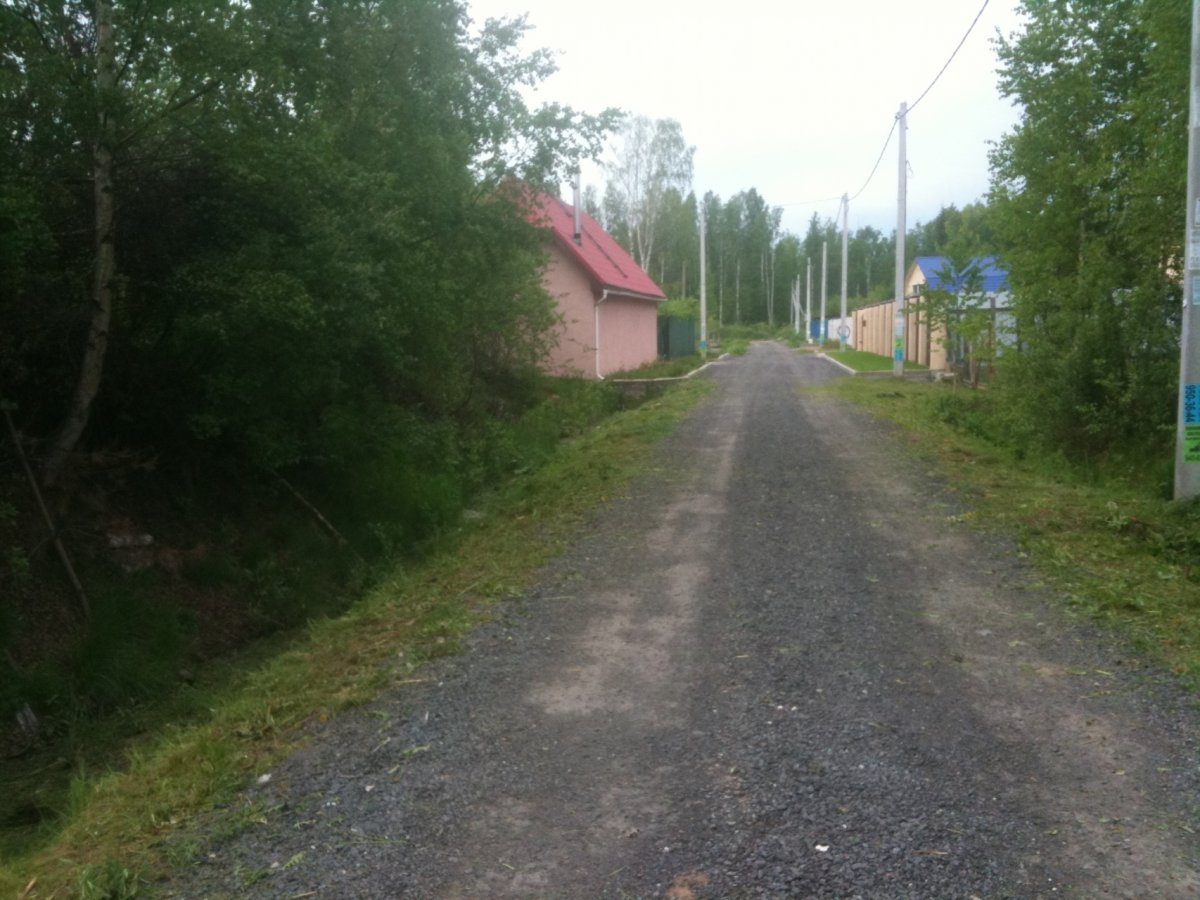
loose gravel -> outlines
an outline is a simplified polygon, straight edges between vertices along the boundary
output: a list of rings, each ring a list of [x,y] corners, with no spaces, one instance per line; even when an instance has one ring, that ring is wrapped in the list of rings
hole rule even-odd
[[[320,727],[308,747],[244,790],[244,830],[209,842],[165,890],[175,897],[320,897],[807,898],[1193,897],[1200,895],[1197,742],[1200,731],[1193,698],[1107,635],[1063,612],[1005,539],[963,526],[958,500],[909,454],[894,429],[801,386],[843,376],[829,362],[764,342],[709,369],[719,388],[662,447],[657,469],[597,513],[572,549],[542,572],[535,587],[473,633],[463,654],[428,665],[422,684],[397,685],[375,703]]]

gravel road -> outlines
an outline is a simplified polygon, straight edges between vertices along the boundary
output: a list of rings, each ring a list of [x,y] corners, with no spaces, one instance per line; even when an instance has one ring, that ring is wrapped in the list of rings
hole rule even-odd
[[[427,684],[399,686],[371,706],[333,721],[243,800],[265,804],[264,822],[209,846],[166,890],[178,897],[587,898],[827,897],[831,898],[1188,897],[1200,896],[1198,718],[1193,699],[1118,643],[1055,606],[1009,542],[962,526],[957,502],[919,462],[905,455],[895,431],[852,408],[798,388],[840,376],[832,363],[773,344],[757,342],[746,356],[709,367],[719,387],[662,447],[659,468],[596,514],[571,550],[543,571],[536,586],[471,636],[465,653],[430,665]]]

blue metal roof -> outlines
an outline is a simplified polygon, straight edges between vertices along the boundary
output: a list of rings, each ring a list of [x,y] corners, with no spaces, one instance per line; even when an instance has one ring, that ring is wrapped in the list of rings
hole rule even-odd
[[[955,293],[962,282],[961,273],[956,273],[947,280],[946,276],[950,263],[949,256],[918,256],[914,261],[926,277],[926,282],[931,289],[946,287]],[[981,272],[984,292],[990,294],[1008,291],[1007,272],[1000,265],[996,256],[982,256],[971,259],[966,270],[977,269]]]

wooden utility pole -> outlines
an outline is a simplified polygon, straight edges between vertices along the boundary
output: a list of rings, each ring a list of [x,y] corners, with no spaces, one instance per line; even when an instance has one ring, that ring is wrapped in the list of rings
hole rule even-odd
[[[1200,0],[1192,0],[1192,16],[1189,138],[1185,241],[1184,246],[1185,265],[1184,270],[1180,381],[1178,404],[1174,497],[1178,500],[1200,494]]]

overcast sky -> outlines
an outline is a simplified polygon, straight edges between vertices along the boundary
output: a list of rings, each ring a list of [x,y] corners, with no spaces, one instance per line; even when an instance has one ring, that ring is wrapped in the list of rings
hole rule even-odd
[[[771,205],[784,207],[783,228],[802,234],[811,215],[834,218],[839,195],[859,192],[878,156],[901,101],[912,104],[938,73],[978,13],[983,0],[737,0],[710,5],[691,0],[467,0],[472,19],[527,15],[532,27],[525,46],[553,49],[560,70],[535,93],[534,100],[558,101],[591,113],[613,105],[629,113],[679,120],[686,140],[696,148],[694,188],[698,196],[710,190],[724,198],[754,186]],[[1017,0],[991,0],[976,27],[944,75],[908,118],[908,227],[933,217],[942,206],[979,200],[988,186],[987,146],[1016,124],[1018,112],[997,94],[993,37],[1018,29]],[[872,182],[850,208],[851,229],[870,224],[888,233],[895,229],[898,157],[895,136]],[[584,181],[602,189],[602,173],[585,168]]]

